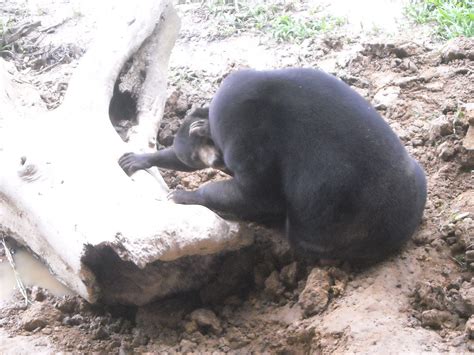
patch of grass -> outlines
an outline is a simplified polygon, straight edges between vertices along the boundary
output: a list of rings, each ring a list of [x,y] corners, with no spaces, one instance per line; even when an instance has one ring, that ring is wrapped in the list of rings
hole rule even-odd
[[[282,7],[275,4],[256,4],[254,5],[249,2],[245,2],[236,6],[231,4],[227,4],[221,0],[208,4],[208,12],[215,22],[215,28],[217,33],[224,37],[247,30],[255,29],[258,31],[263,31],[269,24],[271,20],[278,12],[282,11]]]
[[[300,41],[314,36],[319,33],[332,31],[337,27],[342,25],[347,21],[344,19],[331,16],[324,16],[326,17],[312,19],[308,18],[296,18],[294,15],[286,13],[278,17],[272,22],[271,30],[273,37],[280,41]]]
[[[252,3],[248,1],[242,2],[238,2],[238,5],[226,3],[226,0],[219,0],[207,5],[209,14],[216,22],[215,27],[218,34],[225,37],[247,30],[253,30],[270,35],[278,41],[300,41],[304,39],[309,38],[321,32],[328,32],[347,22],[345,18],[329,16],[316,16],[313,11],[308,11],[301,14],[294,13],[291,4],[273,3]]]
[[[460,36],[472,37],[474,34],[474,0],[412,0],[405,10],[407,16],[419,24],[434,23],[436,30],[436,34],[445,39],[448,39]]]

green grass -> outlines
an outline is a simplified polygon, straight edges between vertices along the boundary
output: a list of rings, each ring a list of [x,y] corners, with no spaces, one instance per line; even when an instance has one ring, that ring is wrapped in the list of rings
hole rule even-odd
[[[329,16],[322,16],[313,11],[308,11],[304,12],[299,15],[291,11],[291,6],[285,5],[281,3],[252,3],[247,1],[239,3],[238,7],[231,4],[227,4],[221,0],[218,0],[207,7],[210,17],[215,23],[216,32],[221,36],[225,37],[245,31],[254,30],[261,33],[269,35],[280,42],[300,42],[305,39],[312,37],[321,32],[328,32],[346,23],[346,19]]]
[[[315,37],[318,33],[329,32],[346,23],[346,19],[331,16],[327,16],[319,18],[296,18],[293,14],[286,13],[276,18],[271,24],[271,32],[273,37],[280,41],[301,41],[307,38]]]
[[[472,37],[474,34],[474,0],[412,0],[411,4],[406,7],[406,12],[407,16],[419,24],[433,23],[435,26],[435,31],[441,38],[448,39],[460,36]]]

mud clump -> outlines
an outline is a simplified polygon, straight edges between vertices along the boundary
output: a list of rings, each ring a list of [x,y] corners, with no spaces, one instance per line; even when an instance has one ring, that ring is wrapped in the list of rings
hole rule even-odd
[[[420,311],[416,317],[420,319],[422,326],[437,329],[456,329],[472,316],[473,312],[474,292],[474,287],[470,281],[465,281],[461,278],[456,281],[452,282],[446,287],[430,282],[425,282],[417,284],[414,294],[414,308]]]
[[[327,271],[315,267],[308,276],[305,287],[299,296],[298,303],[303,310],[306,317],[310,317],[323,311],[327,307],[329,300],[329,292],[331,285],[331,279]]]
[[[57,324],[61,319],[61,313],[50,305],[48,302],[35,302],[26,310],[25,310],[21,316],[22,324],[23,329],[30,332],[42,329],[47,326],[53,326]]]
[[[173,92],[168,98],[165,105],[164,114],[158,132],[157,140],[161,146],[167,147],[173,144],[174,137],[179,128],[180,124],[191,107],[188,97],[179,89]]]

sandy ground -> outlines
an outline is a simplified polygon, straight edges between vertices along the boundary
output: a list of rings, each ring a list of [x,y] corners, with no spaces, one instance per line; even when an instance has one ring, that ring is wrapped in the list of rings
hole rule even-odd
[[[34,302],[26,309],[17,292],[4,297],[0,304],[0,353],[48,353],[57,351],[156,352],[202,352],[335,353],[466,352],[474,350],[473,335],[474,288],[472,284],[474,196],[472,188],[472,154],[463,147],[469,125],[469,103],[473,104],[473,40],[463,39],[442,43],[430,37],[426,29],[411,27],[402,17],[402,1],[366,1],[356,2],[333,1],[327,10],[337,15],[349,15],[349,25],[298,43],[278,43],[267,35],[246,30],[227,38],[216,37],[214,23],[197,5],[179,5],[183,28],[170,62],[170,94],[158,141],[168,146],[187,109],[209,103],[222,77],[239,67],[272,68],[291,66],[319,67],[338,76],[374,104],[396,132],[412,155],[423,165],[428,177],[429,195],[422,226],[401,254],[372,267],[307,265],[292,260],[284,243],[275,232],[254,227],[258,243],[227,264],[220,277],[202,290],[139,308],[92,306],[74,296],[59,296],[34,285],[34,279],[28,282],[28,290]],[[18,69],[18,78],[39,90],[42,105],[52,109],[60,104],[70,75],[92,37],[106,2],[45,0],[34,4],[23,2],[0,2],[0,18],[4,23],[13,17],[18,22],[41,19],[43,28],[60,24],[49,33],[33,33],[18,44],[30,51],[4,57]],[[193,188],[208,180],[222,177],[211,170],[195,174],[165,173],[171,187]],[[1,289],[12,288],[13,282],[4,261],[0,268]],[[26,279],[30,273],[27,266],[22,273]],[[315,4],[306,2],[300,11]],[[37,280],[49,279],[43,274]],[[18,254],[18,263],[25,265]]]

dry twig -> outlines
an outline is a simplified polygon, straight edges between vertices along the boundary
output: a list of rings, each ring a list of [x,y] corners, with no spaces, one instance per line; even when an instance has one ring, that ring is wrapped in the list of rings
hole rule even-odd
[[[29,301],[25,286],[24,285],[18,272],[12,255],[9,248],[6,243],[5,238],[2,238],[2,243],[4,247],[6,257],[10,264],[14,273],[17,285],[21,293],[25,300],[25,306],[27,306],[32,303]]]

